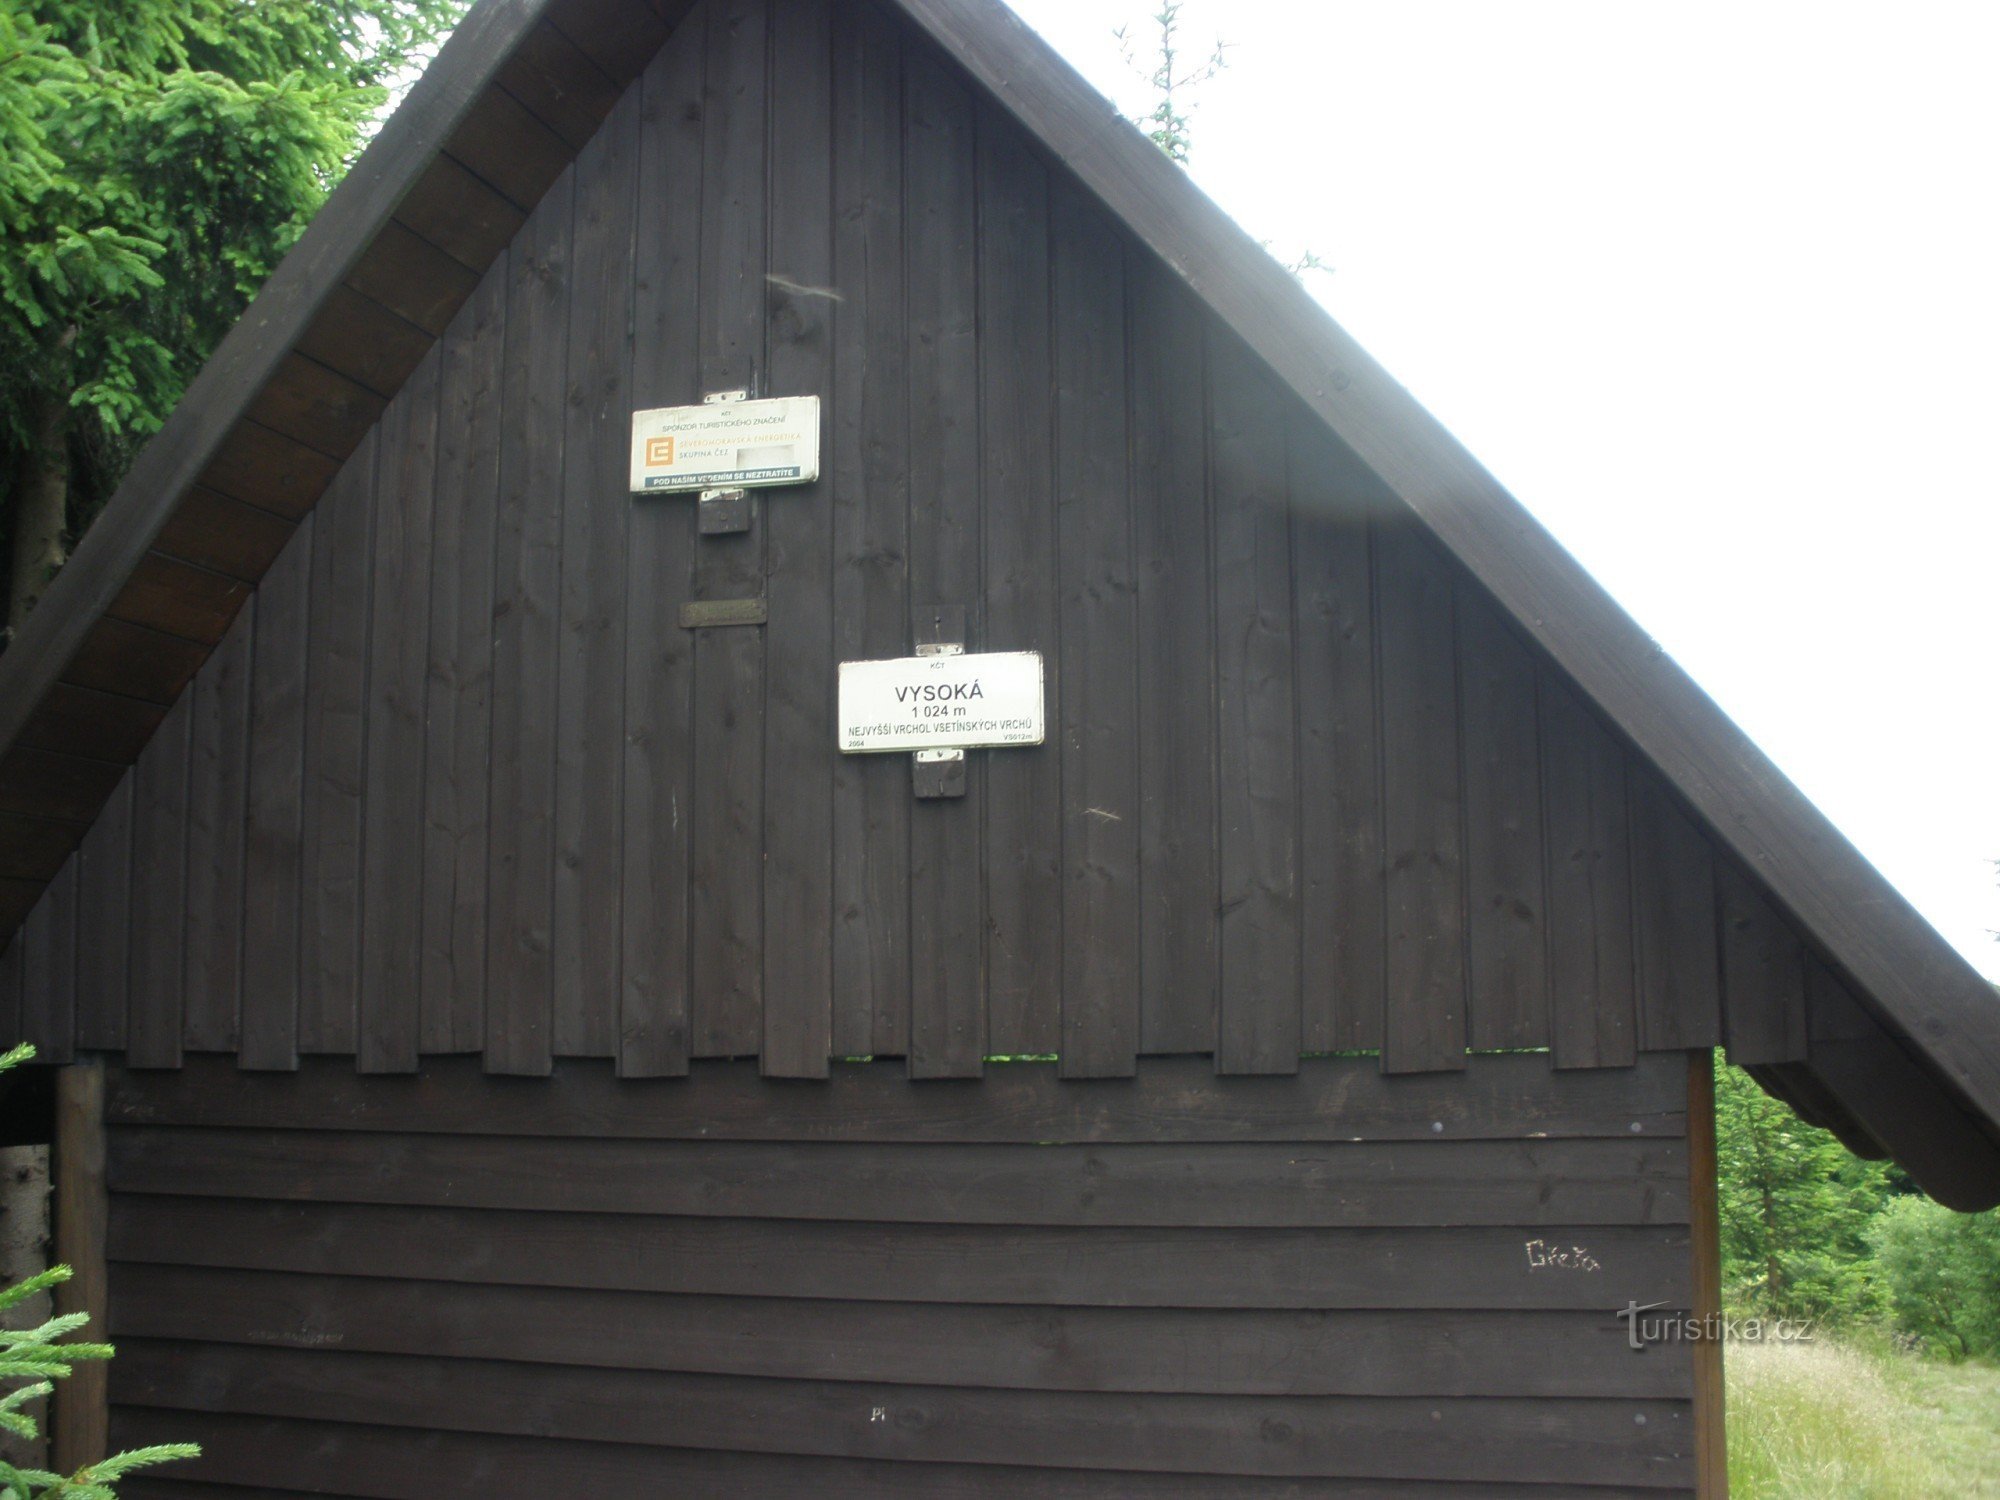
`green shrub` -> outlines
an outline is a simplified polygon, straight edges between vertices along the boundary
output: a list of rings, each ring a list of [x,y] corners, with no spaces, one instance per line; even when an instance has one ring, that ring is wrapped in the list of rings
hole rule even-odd
[[[2000,1218],[1993,1214],[1964,1215],[1917,1196],[1897,1197],[1877,1215],[1869,1234],[1885,1309],[1895,1328],[1931,1351],[1954,1359],[2000,1355]]]
[[[1828,1131],[1803,1123],[1786,1105],[1768,1095],[1743,1070],[1725,1064],[1716,1070],[1720,1226],[1725,1300],[1733,1312],[1843,1324],[1869,1315],[1875,1305],[1874,1269],[1869,1256],[1868,1227],[1890,1192],[1886,1166],[1854,1157]]]

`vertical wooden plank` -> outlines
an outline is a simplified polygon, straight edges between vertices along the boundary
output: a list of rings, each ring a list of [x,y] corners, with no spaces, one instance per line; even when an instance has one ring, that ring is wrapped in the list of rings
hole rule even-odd
[[[618,105],[577,159],[574,257],[562,498],[562,573],[556,769],[556,854],[554,880],[554,1045],[557,1055],[610,1057],[617,1053],[621,953],[622,791],[625,645],[623,602],[629,487],[630,378],[636,179],[640,96],[632,91]]]
[[[1203,324],[1198,308],[1176,277],[1148,257],[1128,261],[1139,722],[1141,945],[1141,1051],[1148,1054],[1205,1053],[1216,1048],[1219,959],[1216,834],[1215,623],[1211,599],[1208,429]],[[1038,573],[1049,568],[1046,554],[1036,559]]]
[[[688,1065],[689,899],[692,784],[693,637],[677,623],[690,578],[694,515],[684,496],[631,499],[627,541],[624,799],[619,1075],[629,1077],[685,1074]],[[635,408],[648,409],[698,399],[698,220],[686,207],[701,171],[701,106],[706,11],[698,8],[680,26],[643,76],[638,203],[632,398]]]
[[[1129,493],[1123,254],[1118,231],[1078,186],[1052,183],[1052,288],[1056,405],[1056,475],[1060,644],[1054,699],[1062,762],[1064,866],[1061,1072],[1067,1077],[1128,1076],[1134,1071],[1139,1038],[1138,793],[1136,646]]]
[[[432,539],[425,740],[422,947],[419,1007],[419,1047],[425,1053],[477,1051],[483,1042],[487,931],[488,788],[495,530],[497,511],[507,277],[497,274],[486,276],[445,334],[440,347],[440,397]]]
[[[748,1056],[761,1043],[765,631],[755,628],[723,628],[696,632],[692,922],[692,1037],[695,1056]],[[710,7],[703,101],[703,160],[701,182],[701,390],[761,389],[765,341],[767,198],[768,0],[716,0]],[[701,537],[695,552],[694,597],[709,600],[764,596],[766,525],[770,496],[754,502],[752,528],[743,534]]]
[[[371,544],[377,435],[371,431],[315,509],[306,693],[302,914],[297,1046],[302,1053],[352,1053],[358,985],[367,646],[373,562]]]
[[[428,671],[432,525],[437,440],[439,356],[434,346],[380,420],[366,720],[361,961],[358,1003],[357,1066],[364,1072],[414,1071],[419,1050],[422,897],[425,679]]]
[[[1291,483],[1297,515],[1295,523],[1301,831],[1302,1041],[1305,1052],[1373,1050],[1381,1046],[1385,1007],[1384,892],[1372,570],[1368,516],[1383,509],[1379,481],[1315,420],[1294,420],[1291,433]]]
[[[977,178],[971,98],[927,48],[908,56],[905,81],[905,277],[908,314],[911,487],[924,501],[910,512],[910,582],[914,612],[939,604],[966,618],[981,595],[980,448],[977,342]],[[992,756],[977,756],[969,767],[965,797],[927,801],[912,809],[910,875],[912,988],[909,1069],[913,1078],[978,1076],[986,1044],[981,830],[985,812],[983,767]],[[912,642],[935,640],[919,619]]]
[[[90,941],[79,941],[77,954],[78,980],[76,1045],[80,1048],[115,1050],[124,1047],[129,995],[131,844],[134,775],[128,772],[119,782],[80,847],[78,931],[90,933]]]
[[[764,828],[763,1029],[760,1056],[765,1075],[824,1078],[832,1050],[832,823],[834,743],[832,625],[833,539],[828,480],[767,495],[769,616]],[[826,290],[832,281],[832,8],[830,0],[802,0],[774,11],[772,123],[768,389],[772,395],[830,395],[833,327],[838,304]]]
[[[0,1038],[6,1038],[5,1046],[10,1048],[23,1038],[26,1012],[25,991],[28,978],[27,972],[28,924],[24,923],[0,948]]]
[[[1694,1383],[1693,1420],[1697,1495],[1700,1500],[1727,1500],[1727,1474],[1723,1345],[1719,1335],[1721,1324],[1721,1268],[1713,1052],[1703,1049],[1688,1052],[1687,1154],[1689,1166],[1690,1253],[1692,1257],[1692,1314],[1704,1329],[1717,1332],[1696,1342],[1692,1348]]]
[[[1456,592],[1464,768],[1470,1044],[1476,1050],[1549,1046],[1548,939],[1545,922],[1543,835],[1534,661],[1526,647],[1478,586],[1466,582]]]
[[[72,1278],[54,1288],[53,1304],[58,1315],[86,1314],[90,1320],[82,1337],[100,1341],[108,1329],[108,1198],[105,1175],[104,1100],[103,1064],[92,1056],[60,1069],[56,1076],[56,1111],[52,1168],[55,1258],[72,1269]],[[108,1453],[108,1365],[102,1361],[82,1361],[59,1384],[54,1399],[50,1457],[56,1471],[66,1475]]]
[[[288,1070],[297,1067],[301,916],[304,883],[303,830],[308,653],[317,513],[307,517],[265,577],[259,589],[251,678],[251,711],[245,845],[243,984],[238,1062],[245,1069]]]
[[[74,856],[65,862],[21,930],[21,1011],[18,1038],[35,1046],[38,1062],[63,1065],[73,1059],[77,993],[76,958],[79,860]]]
[[[834,280],[844,299],[836,311],[830,441],[834,538],[834,649],[837,660],[895,657],[907,647],[907,355],[903,312],[901,26],[870,3],[849,6],[834,39]],[[909,833],[911,806],[908,766],[900,755],[842,755],[834,768],[833,1052],[838,1056],[901,1055],[907,1051],[909,1007]]]
[[[1639,1047],[1644,1050],[1676,1050],[1719,1045],[1721,1038],[1720,972],[1717,945],[1714,863],[1707,841],[1675,803],[1656,772],[1635,762],[1627,769],[1634,891],[1634,934],[1639,1016]]]
[[[192,696],[184,695],[171,709],[135,766],[131,914],[131,984],[126,1034],[126,1061],[134,1068],[179,1067],[182,1055],[184,940],[187,922],[187,846],[188,781]]]
[[[1232,336],[1210,342],[1211,484],[1214,511],[1215,689],[1217,728],[1217,818],[1221,979],[1216,1047],[1217,1070],[1226,1073],[1295,1073],[1301,1044],[1298,822],[1290,521],[1284,414],[1275,387]]]
[[[496,536],[488,880],[488,992],[485,1010],[485,1067],[492,1073],[539,1075],[551,1069],[552,913],[555,753],[565,386],[574,173],[566,170],[536,209],[509,249],[499,510]]]
[[[1636,1059],[1635,971],[1624,753],[1597,718],[1552,671],[1542,671],[1538,681],[1547,862],[1551,1045],[1556,1067],[1627,1066]]]
[[[979,222],[978,255],[981,458],[985,565],[982,635],[988,649],[1038,651],[1052,663],[1058,643],[1053,503],[1048,194],[1047,174],[1011,121],[989,106],[977,110]],[[1061,804],[1059,747],[1049,744],[985,758],[988,1050],[998,1055],[1053,1054],[1060,1045],[1061,919]]]
[[[1391,1073],[1464,1068],[1467,1039],[1463,916],[1464,886],[1452,582],[1442,558],[1412,517],[1386,519],[1375,531],[1376,624],[1378,639],[1384,835],[1387,1000],[1381,1066]]]
[[[184,1046],[193,1051],[232,1051],[238,1048],[243,946],[245,847],[249,767],[249,724],[254,622],[259,598],[253,595],[192,685],[193,709],[188,824],[188,906]]]
[[[1808,1056],[1804,949],[1793,930],[1745,875],[1726,863],[1719,871],[1723,1028],[1730,1061],[1742,1066],[1802,1061]]]

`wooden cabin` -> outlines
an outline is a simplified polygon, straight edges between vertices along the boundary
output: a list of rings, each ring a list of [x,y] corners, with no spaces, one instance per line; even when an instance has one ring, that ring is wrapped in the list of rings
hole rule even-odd
[[[1965,1210],[2000,1201],[2000,1013],[1988,988],[1503,490],[1276,265],[994,0],[481,0],[191,388],[0,664],[0,1019],[57,1069],[59,1249],[120,1352],[63,1391],[57,1454],[192,1438],[206,1456],[128,1487],[132,1497],[1221,1497],[1722,1495],[1718,1345],[1627,1339],[1631,1303],[1702,1315],[1718,1305],[1710,1051],[1719,1045],[1801,1113]],[[1044,742],[969,750],[944,771],[836,743],[840,664],[910,658],[924,645],[1041,654]],[[631,492],[632,415],[727,391],[820,398],[819,477],[745,492],[723,530],[694,495]]]

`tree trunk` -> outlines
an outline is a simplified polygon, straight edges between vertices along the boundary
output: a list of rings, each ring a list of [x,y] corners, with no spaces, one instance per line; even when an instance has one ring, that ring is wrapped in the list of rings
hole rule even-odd
[[[7,621],[10,637],[15,637],[65,560],[64,537],[69,480],[70,364],[77,331],[73,325],[61,335],[49,367],[49,376],[33,418],[29,441],[22,453],[14,484],[13,507],[12,563]]]

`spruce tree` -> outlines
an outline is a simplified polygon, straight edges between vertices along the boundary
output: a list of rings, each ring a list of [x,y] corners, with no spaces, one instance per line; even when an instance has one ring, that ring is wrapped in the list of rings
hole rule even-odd
[[[17,630],[146,437],[161,425],[195,371],[238,316],[364,142],[394,80],[411,69],[459,16],[466,0],[13,0],[0,7],[0,530],[10,551],[8,630]]]

